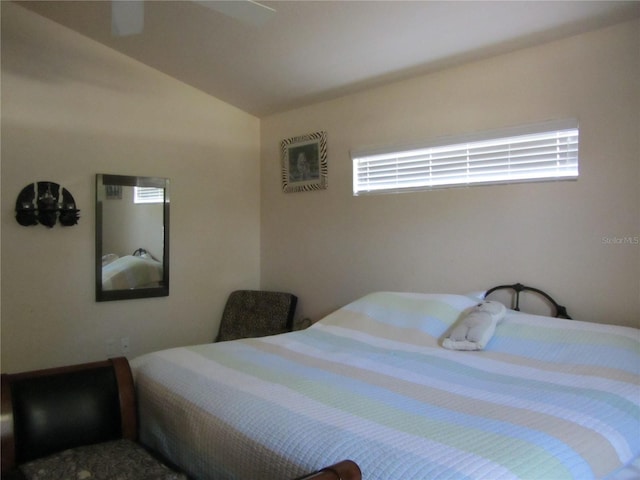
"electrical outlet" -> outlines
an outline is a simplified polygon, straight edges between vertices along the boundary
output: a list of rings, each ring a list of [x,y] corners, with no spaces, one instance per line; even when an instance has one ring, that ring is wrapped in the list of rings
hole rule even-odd
[[[128,354],[130,349],[130,341],[129,337],[121,337],[120,340],[121,353],[124,354]]]

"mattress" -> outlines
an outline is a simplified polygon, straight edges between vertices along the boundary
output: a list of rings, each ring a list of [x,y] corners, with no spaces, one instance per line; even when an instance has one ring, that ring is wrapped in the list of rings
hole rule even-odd
[[[292,478],[347,458],[358,462],[366,480],[457,479],[569,479],[612,478],[633,467],[640,453],[640,333],[638,329],[537,316],[509,311],[484,351],[452,351],[441,347],[443,337],[477,300],[464,296],[453,295],[377,292],[346,305],[305,330],[275,336],[172,349],[145,355],[132,361],[139,401],[141,441],[169,459],[197,479],[258,479]]]
[[[116,290],[140,288],[148,288],[158,286],[163,278],[163,267],[161,263],[151,258],[131,255],[128,255],[118,258],[102,267],[102,290]]]

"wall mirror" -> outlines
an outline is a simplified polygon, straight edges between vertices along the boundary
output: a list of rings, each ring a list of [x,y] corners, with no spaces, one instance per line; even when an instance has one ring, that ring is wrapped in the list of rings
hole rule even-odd
[[[96,301],[104,301],[169,296],[169,180],[165,178],[96,174],[96,256],[95,260],[96,282]]]

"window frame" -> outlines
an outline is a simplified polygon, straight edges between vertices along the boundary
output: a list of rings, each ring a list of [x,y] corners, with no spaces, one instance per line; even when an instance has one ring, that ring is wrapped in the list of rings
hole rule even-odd
[[[579,175],[579,122],[573,118],[458,136],[452,136],[418,143],[366,149],[356,149],[351,151],[353,166],[353,196],[397,193],[487,185],[570,180],[576,180]],[[508,147],[498,151],[506,154],[500,163],[490,163],[481,156],[488,154],[481,149],[501,145],[512,145],[522,142],[531,142],[530,150],[543,148],[534,142],[542,142],[538,136],[549,138],[553,135],[564,138],[562,142],[556,141],[556,166],[545,168],[549,172],[544,176],[537,174],[537,165],[550,164],[553,159],[545,157],[533,163],[521,159]],[[466,161],[453,159],[464,155],[453,154],[450,161],[446,151],[461,152],[467,148],[466,172],[444,172],[457,168],[461,171]],[[508,173],[500,175],[494,171],[507,166]],[[530,165],[536,165],[536,172],[526,173],[531,170]],[[456,181],[445,180],[456,177]],[[364,171],[368,164],[369,172]]]
[[[134,186],[134,193],[133,198],[134,204],[160,204],[164,203],[165,199],[164,200],[165,189],[161,187],[156,187]],[[152,190],[156,192],[148,195],[140,195],[141,191],[151,192]]]

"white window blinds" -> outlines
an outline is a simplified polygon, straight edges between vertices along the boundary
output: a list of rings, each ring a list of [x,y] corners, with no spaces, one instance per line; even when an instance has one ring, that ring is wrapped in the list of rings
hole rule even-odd
[[[448,140],[449,141],[402,148],[371,151],[352,152],[354,195],[394,192],[480,184],[509,183],[546,180],[575,179],[578,175],[578,142],[579,134],[577,120],[568,120],[560,122],[554,122]]]
[[[164,203],[164,188],[154,187],[134,187],[134,203]]]

